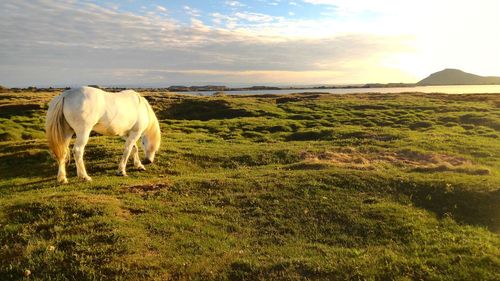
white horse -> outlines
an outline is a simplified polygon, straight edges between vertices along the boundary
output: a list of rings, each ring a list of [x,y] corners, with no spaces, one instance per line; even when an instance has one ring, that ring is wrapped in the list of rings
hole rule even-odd
[[[82,87],[68,90],[56,97],[50,102],[46,120],[46,134],[50,150],[54,153],[59,166],[57,181],[63,183],[67,183],[65,164],[70,157],[69,146],[72,136],[76,133],[76,140],[73,148],[78,177],[88,181],[91,180],[86,171],[83,160],[84,149],[92,130],[103,135],[118,135],[126,139],[124,152],[119,165],[118,174],[126,176],[125,168],[130,154],[133,153],[134,166],[139,169],[146,170],[140,160],[136,143],[142,135],[142,143],[146,156],[145,164],[152,163],[160,145],[161,137],[159,123],[152,109],[147,100],[135,91],[128,90],[117,93],[106,92],[92,87]]]

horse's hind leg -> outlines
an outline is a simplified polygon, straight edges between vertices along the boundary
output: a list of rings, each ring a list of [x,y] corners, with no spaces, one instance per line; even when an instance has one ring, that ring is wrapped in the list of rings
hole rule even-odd
[[[146,170],[143,164],[141,163],[139,155],[138,148],[136,144],[134,144],[132,150],[134,164],[134,167],[140,170]]]
[[[66,148],[63,154],[63,155],[62,159],[58,159],[58,168],[57,181],[61,183],[67,183],[66,170],[66,163],[69,159],[70,158],[69,145],[72,137],[74,133],[73,133],[72,129],[68,128],[66,128],[64,132],[64,147]]]
[[[131,152],[133,148],[136,144],[140,136],[140,133],[136,132],[130,132],[130,133],[126,141],[125,146],[124,152],[121,160],[119,164],[119,168],[117,173],[118,175],[127,176],[126,171],[126,165]]]
[[[83,160],[83,156],[85,147],[89,139],[90,131],[91,130],[84,130],[80,132],[76,132],[76,138],[73,150],[74,150],[75,164],[76,162],[77,170],[77,176],[87,181],[91,181],[92,179],[87,174]]]

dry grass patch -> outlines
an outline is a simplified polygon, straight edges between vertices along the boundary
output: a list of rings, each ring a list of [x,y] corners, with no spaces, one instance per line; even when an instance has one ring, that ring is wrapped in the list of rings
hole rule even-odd
[[[470,160],[460,156],[451,155],[443,153],[430,153],[417,151],[406,149],[395,152],[390,151],[373,153],[374,152],[363,152],[349,147],[347,148],[342,148],[337,151],[324,151],[320,152],[304,151],[300,152],[300,157],[303,161],[302,166],[305,164],[319,168],[325,168],[331,165],[357,169],[373,169],[384,166],[384,164],[388,164],[402,168],[406,168],[410,171],[419,172],[452,172],[479,175],[489,175],[491,170],[474,165]]]
[[[367,155],[358,152],[353,149],[344,149],[338,152],[328,151],[321,152],[317,153],[308,151],[301,152],[300,157],[304,162],[312,164],[328,164],[352,168],[365,169],[369,169],[373,168],[373,162],[366,158]]]

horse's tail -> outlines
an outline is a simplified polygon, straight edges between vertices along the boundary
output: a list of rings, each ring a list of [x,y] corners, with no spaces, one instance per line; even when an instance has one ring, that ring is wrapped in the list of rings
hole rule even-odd
[[[69,127],[63,113],[64,101],[64,93],[53,99],[49,106],[46,118],[46,126],[45,126],[49,149],[53,152],[59,164],[63,160],[68,149],[66,142],[65,135],[65,128]]]

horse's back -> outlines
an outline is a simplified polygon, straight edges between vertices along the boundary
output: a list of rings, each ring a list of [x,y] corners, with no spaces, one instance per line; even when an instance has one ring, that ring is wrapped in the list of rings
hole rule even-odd
[[[144,117],[147,113],[146,107],[143,104],[143,99],[137,92],[130,90],[117,93],[110,93],[107,97],[107,103],[110,105],[106,107],[106,110],[100,122],[104,126],[108,126],[108,132],[99,132],[104,134],[119,135],[124,135],[133,130],[140,131],[144,130],[147,125],[147,121]]]

